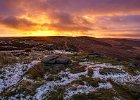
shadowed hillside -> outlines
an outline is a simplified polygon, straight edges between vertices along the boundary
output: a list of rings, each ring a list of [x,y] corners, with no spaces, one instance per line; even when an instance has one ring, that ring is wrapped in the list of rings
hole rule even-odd
[[[140,58],[140,40],[124,39],[114,39],[108,38],[110,39],[105,38],[101,38],[83,37],[22,37],[20,38],[0,38],[0,50],[24,50],[25,48],[29,48],[37,50],[59,50],[74,51],[78,51],[90,53],[101,53],[107,56],[114,57],[112,58],[116,58],[119,60],[130,60],[133,62],[139,62]]]

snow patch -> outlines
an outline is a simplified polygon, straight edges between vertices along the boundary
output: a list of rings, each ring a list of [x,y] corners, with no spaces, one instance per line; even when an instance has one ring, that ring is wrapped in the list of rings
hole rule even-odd
[[[1,69],[2,74],[0,74],[0,93],[7,89],[8,88],[17,84],[22,78],[22,77],[30,68],[40,62],[38,61],[33,61],[29,64],[25,64],[17,63],[13,65],[8,65],[8,66]]]
[[[69,52],[64,50],[53,50],[53,53],[56,54],[73,54],[73,52]]]

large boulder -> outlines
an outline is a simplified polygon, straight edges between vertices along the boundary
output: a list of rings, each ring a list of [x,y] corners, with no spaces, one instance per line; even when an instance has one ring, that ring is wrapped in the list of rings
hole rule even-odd
[[[66,65],[70,63],[71,61],[68,57],[64,56],[56,55],[51,55],[47,56],[44,60],[43,58],[42,63],[46,66],[57,66],[55,65],[59,66]]]

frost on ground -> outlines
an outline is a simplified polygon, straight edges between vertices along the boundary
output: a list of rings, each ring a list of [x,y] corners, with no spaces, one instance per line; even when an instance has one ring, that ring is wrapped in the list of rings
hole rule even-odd
[[[115,66],[114,66],[108,63],[104,63],[100,64],[93,62],[79,62],[79,65],[84,66],[85,66],[85,71],[76,73],[75,74],[71,73],[70,68],[63,70],[56,75],[54,76],[57,76],[61,78],[62,79],[49,81],[47,79],[50,75],[49,76],[47,72],[44,76],[42,80],[46,82],[42,85],[41,85],[35,89],[35,94],[31,95],[18,94],[8,97],[8,99],[14,99],[17,97],[19,97],[24,100],[30,99],[35,100],[42,100],[46,97],[44,96],[51,96],[48,94],[52,91],[54,91],[59,92],[56,87],[63,87],[64,89],[63,93],[64,92],[63,96],[65,100],[68,100],[72,98],[72,96],[76,95],[77,94],[87,94],[94,91],[98,91],[98,89],[113,89],[113,84],[108,80],[110,79],[114,82],[118,84],[124,85],[129,83],[136,84],[140,84],[140,75],[135,76],[131,75],[126,71],[124,70],[124,66],[119,66],[121,65]],[[33,66],[41,62],[37,60],[35,60],[28,64],[23,64],[19,63],[12,65],[8,65],[8,66],[1,69],[0,80],[0,93],[4,91],[12,86],[16,86],[20,81],[25,80],[32,83],[35,82],[34,80],[30,79],[27,78],[29,77],[24,77],[24,74]],[[97,82],[98,85],[96,86],[89,85],[89,84],[86,80],[82,80],[81,76],[92,79],[98,79],[102,80]],[[54,49],[53,54],[73,54],[72,52],[68,52],[61,50],[55,50]],[[107,73],[106,75],[106,72],[102,74],[101,71],[102,69],[104,72],[104,69],[114,70],[116,70],[111,73]],[[94,75],[90,76],[88,75],[89,71],[89,67],[92,70],[93,74]],[[73,83],[74,81],[78,81],[81,80],[83,81],[83,84]],[[116,100],[122,97],[114,97]]]
[[[53,87],[57,85],[65,85],[63,86],[67,85],[73,81],[79,79],[79,76],[82,75],[86,75],[87,74],[87,70],[86,72],[82,72],[77,74],[72,74],[69,72],[63,72],[63,71],[58,74],[61,76],[66,75],[66,77],[64,77],[59,81],[55,81],[45,82],[47,83],[37,89],[36,93],[37,91],[37,94],[35,96],[36,99],[41,100],[43,95],[47,93],[48,91],[52,91],[54,88]]]
[[[1,69],[1,73],[3,74],[0,74],[0,93],[7,89],[8,88],[15,85],[21,80],[23,75],[34,65],[40,62],[38,61],[32,61],[31,64],[23,64],[17,63],[13,65],[8,65],[8,66]]]
[[[134,83],[134,82],[136,83],[140,83],[140,75],[136,76],[132,76],[130,75],[122,69],[124,67],[122,66],[113,66],[109,64],[95,64],[92,62],[81,62],[83,63],[79,63],[87,66],[87,67],[85,72],[83,72],[75,74],[71,74],[71,73],[67,71],[68,72],[62,72],[58,74],[60,75],[64,74],[68,76],[67,77],[63,77],[60,81],[55,81],[45,82],[47,83],[37,89],[36,92],[37,92],[34,98],[39,99],[37,100],[42,100],[43,95],[50,91],[53,91],[54,88],[53,87],[57,85],[61,85],[65,86],[71,83],[72,81],[77,80],[79,79],[81,75],[87,76],[88,70],[88,68],[93,68],[93,73],[94,73],[92,78],[99,78],[104,80],[111,79],[109,78],[113,79],[114,82],[123,84],[127,82]],[[74,90],[71,90],[71,88],[66,89],[65,92],[65,97],[64,97],[66,100],[71,98],[72,96],[76,94],[83,93],[87,94],[91,92],[92,91],[96,91],[96,89],[102,88],[106,89],[110,89],[112,88],[112,84],[109,82],[105,82],[107,83],[97,83],[100,85],[97,87],[88,86],[87,84],[83,85],[79,85],[75,87],[78,89]],[[115,68],[123,71],[125,73],[121,74],[119,73],[117,74],[111,74],[105,75],[101,75],[99,71],[100,69],[104,69],[102,68]]]
[[[56,54],[74,54],[74,52],[71,52],[63,50],[53,50],[53,53]]]
[[[42,100],[44,96],[45,95],[51,91],[55,91],[56,88],[54,87],[59,86],[68,86],[65,90],[64,94],[64,98],[65,100],[69,100],[73,95],[82,93],[87,94],[91,92],[95,91],[98,89],[110,89],[112,88],[112,84],[109,82],[102,83],[98,83],[99,86],[97,87],[90,86],[85,82],[84,81],[84,85],[81,85],[73,84],[72,87],[76,87],[76,89],[75,90],[71,89],[72,88],[67,85],[71,84],[74,81],[80,79],[80,76],[83,75],[87,77],[88,77],[88,68],[92,68],[94,73],[92,77],[93,78],[99,78],[105,80],[112,78],[114,82],[124,84],[128,82],[136,83],[140,83],[140,76],[132,76],[127,73],[128,72],[123,71],[123,66],[113,66],[109,64],[95,64],[92,62],[82,62],[81,65],[86,65],[87,67],[85,72],[82,72],[74,74],[70,73],[69,69],[64,70],[66,71],[62,71],[57,75],[63,78],[61,80],[53,81],[46,81],[46,83],[42,85],[38,88],[36,90],[36,94],[33,96],[30,97],[33,99]],[[9,66],[2,70],[6,72],[2,74],[4,78],[2,79],[1,80],[0,88],[1,90],[2,91],[7,88],[13,85],[16,85],[21,79],[21,78],[26,71],[30,68],[32,64],[36,64],[40,61],[33,61],[32,63],[27,65],[28,64],[17,64],[14,66]],[[104,68],[115,68],[121,70],[126,73],[120,74],[110,74],[104,75],[100,74],[99,70]],[[47,78],[48,77],[47,75],[43,78]],[[29,80],[27,79],[23,78],[25,79],[23,80]],[[25,98],[29,98],[29,96],[28,96]],[[9,98],[13,98],[15,97],[11,97]]]
[[[64,98],[65,100],[69,100],[73,95],[82,93],[87,94],[91,92],[96,91],[96,89],[111,89],[112,87],[112,85],[108,82],[106,83],[99,83],[99,87],[95,87],[97,88],[91,86],[85,85],[79,85],[77,86],[77,90],[73,90],[67,89],[66,92],[66,96]]]
[[[140,75],[133,76],[128,74],[128,73],[123,70],[123,66],[115,66],[104,64],[96,64],[95,66],[91,66],[93,65],[89,66],[95,68],[93,69],[94,71],[94,75],[93,76],[94,78],[107,79],[111,78],[114,82],[123,84],[130,83],[136,83],[134,84],[140,83]],[[113,68],[121,70],[123,73],[113,74],[101,75],[99,71],[104,68]]]

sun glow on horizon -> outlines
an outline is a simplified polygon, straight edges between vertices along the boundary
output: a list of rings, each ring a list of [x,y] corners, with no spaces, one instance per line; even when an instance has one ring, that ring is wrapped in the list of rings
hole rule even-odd
[[[126,37],[133,38],[140,38],[140,6],[137,4],[140,4],[140,0],[126,0],[128,1],[122,0],[116,0],[114,3],[114,0],[80,0],[16,0],[16,3],[11,0],[0,0],[0,37],[17,36],[15,37],[22,36],[76,36],[88,36],[100,38],[108,37],[113,38],[111,37],[118,38]]]

